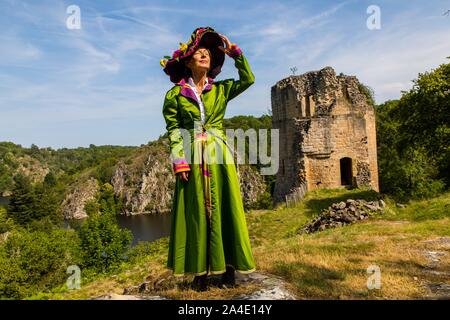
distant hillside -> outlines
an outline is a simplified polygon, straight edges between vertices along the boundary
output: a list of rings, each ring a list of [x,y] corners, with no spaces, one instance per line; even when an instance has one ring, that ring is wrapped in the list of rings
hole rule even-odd
[[[74,149],[64,148],[55,150],[50,147],[39,147],[33,144],[29,149],[13,142],[0,142],[0,195],[8,196],[13,186],[13,176],[20,172],[31,178],[33,182],[43,181],[46,175],[51,172],[59,178],[66,177],[75,176],[85,170],[99,167],[99,174],[102,176],[101,167],[109,166],[121,158],[125,157],[138,148],[133,146],[96,146],[91,144],[89,148],[78,147]]]

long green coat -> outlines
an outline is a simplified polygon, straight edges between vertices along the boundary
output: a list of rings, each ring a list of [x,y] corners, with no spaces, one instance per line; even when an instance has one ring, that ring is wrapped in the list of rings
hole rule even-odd
[[[202,275],[225,273],[227,264],[233,266],[237,272],[248,273],[256,270],[247,228],[243,203],[233,152],[227,143],[222,123],[228,102],[241,93],[254,83],[254,77],[247,60],[240,49],[236,45],[228,54],[233,59],[239,74],[239,80],[229,79],[215,82],[212,78],[208,77],[208,83],[201,96],[205,110],[205,124],[201,123],[200,108],[194,93],[184,78],[166,93],[163,109],[163,114],[169,136],[171,155],[174,172],[189,171],[189,178],[187,183],[177,174],[171,216],[171,228],[167,266],[176,277],[188,274]]]

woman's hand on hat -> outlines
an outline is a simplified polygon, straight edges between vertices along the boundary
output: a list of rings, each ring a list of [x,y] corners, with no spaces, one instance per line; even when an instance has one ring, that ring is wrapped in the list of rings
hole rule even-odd
[[[226,36],[219,33],[219,35],[225,43],[226,44],[226,48],[223,48],[223,46],[218,46],[219,49],[226,53],[231,49],[232,44],[228,38]]]

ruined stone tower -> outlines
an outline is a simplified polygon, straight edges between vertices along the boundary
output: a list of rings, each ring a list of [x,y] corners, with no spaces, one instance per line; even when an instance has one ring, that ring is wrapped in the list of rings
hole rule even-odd
[[[306,191],[323,188],[356,187],[366,185],[377,191],[379,190],[377,160],[375,115],[374,107],[370,105],[357,78],[353,76],[337,75],[330,66],[318,71],[309,72],[299,76],[291,76],[278,82],[271,89],[273,128],[279,129],[280,164],[277,174],[274,195],[274,202],[284,201],[288,195],[296,194],[302,197]]]

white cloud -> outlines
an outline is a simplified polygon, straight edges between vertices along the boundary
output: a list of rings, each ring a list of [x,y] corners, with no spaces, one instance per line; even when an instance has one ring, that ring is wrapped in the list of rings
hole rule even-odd
[[[406,29],[396,31],[385,31],[384,35],[377,37],[370,37],[353,44],[350,51],[340,47],[334,52],[333,56],[326,59],[326,63],[332,64],[340,72],[349,73],[355,75],[361,80],[375,89],[377,101],[380,103],[388,99],[399,98],[401,90],[409,90],[411,86],[411,80],[417,78],[418,73],[426,71],[436,67],[440,64],[445,62],[445,58],[450,51],[450,42],[445,41],[448,36],[448,31],[436,31],[424,30],[411,33]]]
[[[4,32],[0,34],[0,41],[2,42],[0,52],[0,63],[4,65],[11,64],[20,64],[25,62],[34,61],[40,59],[43,55],[43,51],[34,44],[28,40],[24,39],[21,39],[18,35],[11,32]]]

